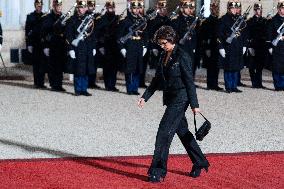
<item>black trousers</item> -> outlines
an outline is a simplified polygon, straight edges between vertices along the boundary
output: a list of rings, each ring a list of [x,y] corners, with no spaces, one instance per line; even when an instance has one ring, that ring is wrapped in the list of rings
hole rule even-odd
[[[208,66],[207,71],[207,87],[209,88],[213,88],[218,87],[218,83],[219,69],[217,66],[217,65],[215,66]]]
[[[176,132],[187,152],[189,157],[194,165],[198,166],[202,166],[206,160],[206,159],[195,139],[191,132],[189,131],[188,126],[187,120],[185,115],[188,105],[187,101],[186,103],[181,103],[169,105],[166,109],[162,119],[159,126],[156,138],[155,149],[151,165],[148,171],[148,175],[158,175],[162,177],[165,177],[167,173],[167,164],[169,152],[169,148]]]
[[[62,62],[57,62],[58,61],[54,62],[49,62],[48,69],[48,76],[51,89],[52,88],[58,88],[62,87],[63,79],[63,70],[62,66],[57,66],[60,64],[62,64]]]
[[[33,73],[34,81],[34,85],[40,87],[44,85],[44,79],[46,70],[45,63],[46,62],[43,62],[41,54],[41,48],[35,46],[34,51],[31,56],[32,58]]]
[[[145,80],[147,69],[147,67],[149,59],[150,54],[148,50],[147,52],[143,58],[143,69],[141,74],[140,75],[140,79],[139,86],[142,87],[145,85]]]
[[[34,85],[38,87],[44,86],[44,83],[45,71],[44,71],[40,62],[33,62],[33,73],[34,81]],[[40,61],[39,59],[38,61]]]
[[[250,77],[251,77],[252,86],[255,87],[260,87],[264,86],[262,84],[262,74],[263,68],[249,68]]]
[[[117,69],[115,65],[112,66],[108,65],[109,66],[105,66],[103,70],[103,74],[104,80],[105,88],[110,90],[115,89],[116,84],[117,80]]]

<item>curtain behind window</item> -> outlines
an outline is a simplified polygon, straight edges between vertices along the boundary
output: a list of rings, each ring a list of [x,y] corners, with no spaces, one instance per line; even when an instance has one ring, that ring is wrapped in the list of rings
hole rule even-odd
[[[0,0],[0,9],[2,12],[1,24],[4,30],[5,29],[12,30],[16,30],[23,29],[23,28],[25,24],[27,14],[28,14],[34,10],[34,0]],[[49,0],[43,0],[44,4],[43,11],[45,12],[49,10]]]

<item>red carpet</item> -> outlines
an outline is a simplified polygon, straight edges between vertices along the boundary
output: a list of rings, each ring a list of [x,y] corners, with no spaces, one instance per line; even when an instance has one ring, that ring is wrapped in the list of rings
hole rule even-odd
[[[191,169],[191,164],[188,158],[184,155],[171,155],[168,166],[169,170],[168,174],[164,182],[159,184],[152,184],[147,182],[146,172],[151,161],[151,156],[141,157],[126,157],[104,158],[78,158],[56,159],[24,160],[4,160],[0,161],[0,189],[26,189],[34,188],[71,189],[115,188],[182,188],[186,189],[195,188],[202,188],[206,189],[211,188],[233,188],[237,189],[241,188],[246,189],[256,188],[267,189],[284,189],[284,152],[263,152],[259,153],[223,154],[211,154],[207,155],[211,165],[208,173],[202,172],[201,177],[194,179],[185,175]]]

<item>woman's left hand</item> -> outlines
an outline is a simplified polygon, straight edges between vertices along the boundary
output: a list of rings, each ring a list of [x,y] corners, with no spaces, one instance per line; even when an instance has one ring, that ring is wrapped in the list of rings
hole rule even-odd
[[[198,108],[193,108],[192,111],[194,114],[200,113],[202,111]]]
[[[145,99],[144,98],[140,98],[138,101],[138,106],[139,108],[143,108],[145,104]]]

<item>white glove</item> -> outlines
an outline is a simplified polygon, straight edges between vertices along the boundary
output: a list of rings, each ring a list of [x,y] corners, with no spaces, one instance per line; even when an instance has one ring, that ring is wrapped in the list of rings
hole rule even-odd
[[[211,56],[211,50],[206,50],[205,52],[206,56],[210,58]]]
[[[245,47],[243,47],[243,56],[245,53],[247,48]]]
[[[251,56],[255,56],[255,50],[252,48],[250,48],[248,49]]]
[[[269,52],[272,56],[273,51],[272,47],[271,49],[270,47]]]
[[[33,52],[33,46],[28,46],[28,52],[32,54]]]
[[[1,53],[2,46],[0,43],[0,51]]]
[[[220,56],[221,55],[224,59],[226,56],[226,54],[225,49],[219,49]]]
[[[154,56],[158,56],[159,52],[157,49],[153,49],[152,51],[154,55]]]
[[[76,57],[75,52],[74,50],[71,50],[67,53],[69,53],[69,56],[73,59],[77,58]]]
[[[96,54],[96,49],[93,49],[93,56],[97,55]]]
[[[126,51],[127,53],[126,49],[121,49],[121,51],[120,51],[124,58],[126,57]]]
[[[143,58],[147,52],[147,48],[145,47],[143,47]]]
[[[105,55],[105,48],[103,47],[102,46],[99,50],[102,55]]]
[[[50,53],[50,49],[48,48],[44,48],[44,50],[43,51],[45,56],[49,57]]]
[[[195,53],[195,51],[197,50],[193,49],[193,53]]]

